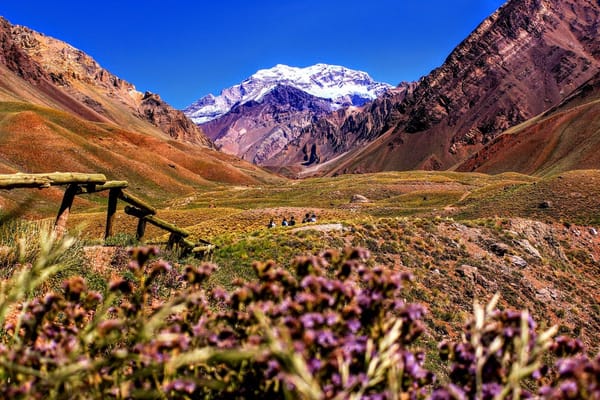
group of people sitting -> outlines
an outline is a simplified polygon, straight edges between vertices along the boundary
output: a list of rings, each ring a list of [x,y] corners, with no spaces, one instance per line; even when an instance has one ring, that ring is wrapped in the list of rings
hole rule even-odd
[[[303,219],[302,218],[302,223],[307,223],[314,222],[318,221],[315,213],[306,213]],[[292,226],[296,225],[296,221],[294,216],[293,215],[288,219],[284,216],[281,222],[281,226]],[[276,226],[276,223],[275,223],[273,218],[271,218],[268,225],[267,224],[268,228],[272,228]]]

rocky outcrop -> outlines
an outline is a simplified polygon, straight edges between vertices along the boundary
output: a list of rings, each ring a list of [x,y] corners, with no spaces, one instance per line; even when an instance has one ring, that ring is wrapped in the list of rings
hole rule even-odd
[[[146,91],[139,105],[140,115],[173,138],[187,142],[200,144],[206,146],[212,146],[212,142],[205,136],[201,129],[188,119],[182,111],[174,109],[162,100],[159,95]]]
[[[0,63],[4,65],[10,70],[22,78],[30,82],[35,82],[47,77],[41,67],[34,62],[31,58],[27,56],[23,49],[15,39],[12,33],[12,25],[5,19],[0,16]],[[22,44],[29,46],[35,45],[34,39],[30,37],[28,40],[22,40]]]
[[[405,83],[361,107],[347,107],[334,112],[314,116],[307,125],[302,128],[280,153],[273,155],[269,164],[274,167],[290,168],[296,166],[291,171],[300,174],[350,150],[364,146],[377,137],[371,133],[391,128],[390,122],[396,112],[393,106],[412,90],[413,84]]]

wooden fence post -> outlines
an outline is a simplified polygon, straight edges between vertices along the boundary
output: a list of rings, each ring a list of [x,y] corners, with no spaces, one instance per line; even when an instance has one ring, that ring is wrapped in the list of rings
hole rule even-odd
[[[174,232],[172,232],[169,236],[168,242],[166,247],[168,251],[169,250],[172,250],[175,246],[179,246],[179,242],[180,242],[182,238],[181,235],[178,234]]]
[[[63,236],[66,230],[66,225],[72,204],[76,194],[78,190],[78,184],[71,184],[67,187],[56,219],[54,231],[55,229],[56,238],[59,239]]]
[[[144,218],[139,218],[136,232],[136,236],[137,240],[141,243],[143,243],[144,236],[147,223],[147,220]]]
[[[106,225],[105,240],[112,236],[113,236],[114,226],[114,221],[117,208],[117,203],[119,194],[121,190],[119,187],[115,189],[110,189],[109,192],[107,215]]]

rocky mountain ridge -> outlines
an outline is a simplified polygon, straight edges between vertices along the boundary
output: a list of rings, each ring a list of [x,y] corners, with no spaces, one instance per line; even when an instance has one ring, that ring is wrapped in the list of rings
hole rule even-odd
[[[347,154],[331,154],[338,160],[326,169],[327,173],[362,172],[399,169],[446,169],[477,151],[503,131],[524,121],[556,105],[600,70],[600,42],[597,35],[600,18],[600,3],[590,0],[510,0],[484,22],[451,53],[443,65],[421,79],[411,93],[393,105],[388,112],[381,110],[385,123],[367,133],[374,140],[364,147],[350,150]],[[327,136],[342,137],[353,133],[345,119],[328,129]],[[324,123],[320,121],[309,128],[311,136],[320,137],[325,135],[320,128]]]
[[[195,123],[200,124],[219,118],[231,110],[235,105],[250,102],[261,102],[263,97],[279,86],[288,86],[302,91],[312,96],[331,101],[331,110],[350,105],[361,105],[366,102],[374,99],[392,87],[391,85],[374,81],[367,73],[346,68],[342,66],[319,64],[303,68],[292,67],[278,63],[274,68],[260,70],[239,84],[223,90],[219,96],[209,94],[190,105],[184,111]]]
[[[223,183],[244,185],[279,179],[271,174],[238,158],[217,151],[200,129],[180,111],[173,109],[156,94],[138,92],[133,85],[106,71],[87,54],[65,43],[23,27],[11,25],[6,19],[0,18],[0,173],[30,172],[37,173],[64,171],[87,173],[102,173],[112,180],[127,180],[131,190],[141,196],[159,201],[192,192],[200,186],[204,188]],[[0,195],[0,207],[6,211],[38,200],[43,204],[62,195],[60,189],[52,188],[36,193],[13,191]],[[33,212],[44,207],[35,206]]]
[[[317,118],[331,112],[332,101],[313,96],[303,91],[290,86],[279,85],[274,88],[259,101],[251,101],[241,104],[237,104],[227,113],[221,117],[205,123],[201,126],[218,148],[227,153],[235,155],[259,165],[268,166],[277,166],[277,162],[273,158],[288,146],[290,142],[296,140],[303,128],[311,123]]]
[[[559,104],[536,117],[506,131],[492,140],[486,146],[455,167],[457,171],[492,173],[499,173],[516,170],[529,174],[550,174],[575,169],[596,169],[600,164],[600,155],[597,150],[600,143],[600,72],[586,82]]]
[[[92,57],[66,43],[22,26],[12,25],[5,19],[0,17],[0,33],[3,45],[2,63],[12,72],[26,81],[44,90],[49,98],[35,99],[44,105],[60,108],[92,121],[114,123],[124,128],[149,131],[158,136],[166,134],[170,137],[210,147],[212,144],[197,126],[190,122],[181,111],[175,109],[160,99],[159,95],[148,93],[142,93],[136,90],[134,85],[119,78],[100,66]]]

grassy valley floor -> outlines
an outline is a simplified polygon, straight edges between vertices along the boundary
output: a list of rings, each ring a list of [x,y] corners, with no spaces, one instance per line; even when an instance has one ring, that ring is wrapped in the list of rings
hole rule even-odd
[[[399,172],[288,181],[277,185],[245,186],[224,186],[168,200],[158,211],[157,216],[191,232],[191,240],[206,240],[218,246],[205,260],[177,260],[175,255],[163,251],[162,256],[170,258],[180,268],[187,263],[213,262],[217,267],[207,284],[233,290],[236,279],[255,280],[254,261],[274,260],[278,265],[289,268],[296,257],[321,254],[327,249],[364,248],[370,252],[369,266],[380,265],[411,274],[414,278],[404,291],[405,300],[425,305],[427,330],[422,342],[428,356],[429,367],[443,376],[447,373],[438,358],[436,344],[442,339],[458,339],[465,320],[471,315],[474,300],[487,301],[497,292],[501,295],[500,308],[528,309],[542,330],[556,324],[560,333],[580,338],[592,353],[600,351],[600,297],[599,280],[600,240],[595,227],[599,226],[600,196],[600,171],[588,170],[541,178],[515,174],[492,175],[445,172]],[[76,212],[68,219],[71,233],[83,239],[87,267],[72,270],[83,275],[99,290],[106,289],[107,281],[127,272],[127,255],[121,247],[102,247],[106,216],[101,202],[86,212]],[[137,220],[125,214],[119,205],[115,229],[118,234],[113,244],[133,245]],[[168,239],[162,230],[148,225],[146,243],[164,244]],[[298,223],[292,227],[280,226],[281,218],[294,216]],[[305,213],[316,213],[317,223],[301,223]],[[168,294],[177,283],[165,281],[163,293]],[[278,224],[275,228],[266,228],[271,217]]]
[[[596,339],[600,334],[600,291],[597,284],[600,255],[600,239],[594,227],[599,224],[600,192],[600,171],[571,171],[558,176],[543,178],[514,174],[491,175],[447,172],[407,172],[355,175],[294,181],[272,186],[226,186],[170,200],[156,215],[190,231],[192,240],[204,239],[218,246],[208,260],[218,265],[210,283],[231,288],[235,278],[252,279],[256,276],[251,266],[255,260],[272,260],[287,268],[295,257],[320,253],[327,249],[362,247],[370,250],[372,263],[411,273],[416,278],[406,294],[408,300],[427,304],[429,333],[437,339],[455,336],[472,307],[474,299],[488,300],[496,292],[502,294],[502,307],[527,308],[544,326],[559,324],[561,332],[582,338],[593,351],[599,349]],[[73,214],[69,223],[90,243],[101,243],[105,224],[103,212]],[[119,211],[116,228],[122,239],[132,241],[137,220]],[[147,243],[166,243],[167,237],[162,231],[149,225],[147,232]],[[293,215],[298,222],[294,227],[280,227],[280,221]],[[300,223],[305,214],[315,212],[317,223]],[[271,217],[278,225],[274,228],[266,228]]]

